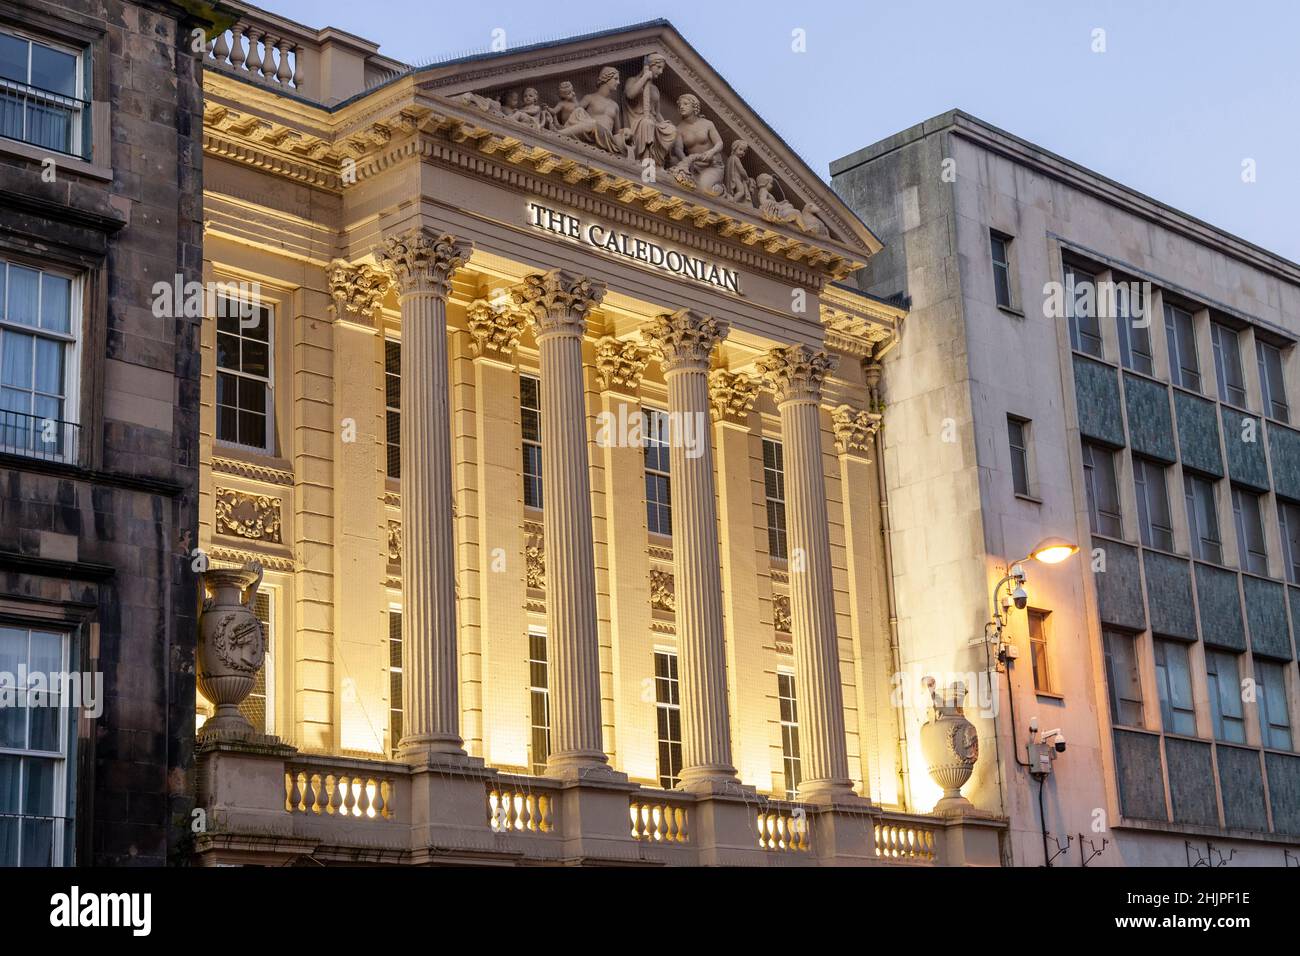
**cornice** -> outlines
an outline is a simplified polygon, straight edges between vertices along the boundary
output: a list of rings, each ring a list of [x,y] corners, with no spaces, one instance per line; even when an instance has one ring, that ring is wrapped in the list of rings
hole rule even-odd
[[[291,472],[237,459],[213,456],[211,460],[211,467],[214,472],[240,477],[269,484],[292,487],[295,478]]]

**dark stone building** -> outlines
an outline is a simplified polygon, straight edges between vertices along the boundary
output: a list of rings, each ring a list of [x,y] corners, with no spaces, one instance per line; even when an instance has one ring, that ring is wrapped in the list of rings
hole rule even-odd
[[[197,577],[191,567],[196,522],[200,318],[155,302],[154,286],[202,278],[201,60],[194,52],[215,18],[211,7],[197,3],[54,0],[37,4],[0,0],[0,682],[8,680],[11,707],[0,708],[0,865],[159,865],[184,858],[193,803],[194,655]],[[40,691],[61,677],[63,694],[58,700]]]

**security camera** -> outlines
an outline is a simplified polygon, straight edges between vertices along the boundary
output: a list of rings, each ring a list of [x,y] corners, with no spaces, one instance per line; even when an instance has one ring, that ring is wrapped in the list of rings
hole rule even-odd
[[[1055,750],[1059,753],[1065,752],[1066,748],[1066,743],[1063,732],[1059,728],[1045,732],[1042,736],[1041,741],[1045,744],[1055,738],[1054,743]]]
[[[1028,576],[1021,564],[1014,564],[1010,570],[1010,574],[1018,583],[1023,584]]]
[[[1028,594],[1023,588],[1018,586],[1012,593],[1012,599],[1017,609],[1022,610],[1026,608],[1028,600]]]
[[[1034,716],[1035,717],[1031,717],[1029,725],[1029,730],[1031,734],[1037,732],[1039,728],[1039,724],[1038,717]]]

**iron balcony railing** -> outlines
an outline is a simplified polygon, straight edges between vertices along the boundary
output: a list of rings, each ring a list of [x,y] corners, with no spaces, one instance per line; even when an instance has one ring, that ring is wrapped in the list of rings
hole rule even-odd
[[[79,437],[79,425],[75,423],[22,412],[0,409],[0,453],[15,455],[47,461],[74,464],[78,461]]]
[[[70,863],[67,850],[74,834],[74,819],[70,817],[7,812],[0,812],[0,867],[49,867],[64,866]]]
[[[89,138],[86,126],[89,115],[88,101],[42,89],[0,77],[0,136],[79,158],[87,158]]]

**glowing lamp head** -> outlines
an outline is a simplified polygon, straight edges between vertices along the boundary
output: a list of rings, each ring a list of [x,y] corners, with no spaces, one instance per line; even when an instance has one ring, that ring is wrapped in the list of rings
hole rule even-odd
[[[1062,538],[1050,537],[1040,542],[1030,553],[1030,557],[1041,563],[1052,565],[1060,563],[1078,552],[1078,546]]]

